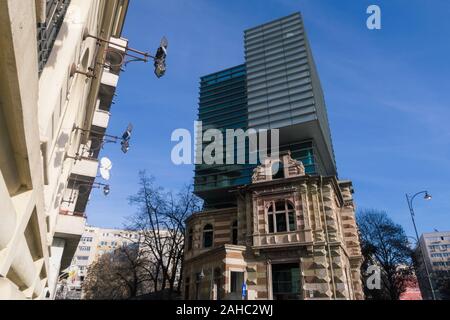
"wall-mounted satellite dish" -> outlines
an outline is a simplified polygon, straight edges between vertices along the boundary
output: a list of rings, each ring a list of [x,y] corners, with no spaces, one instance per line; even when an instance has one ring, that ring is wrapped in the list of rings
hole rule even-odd
[[[103,179],[108,181],[110,178],[110,172],[113,166],[111,160],[105,157],[103,157],[100,162],[100,174]]]

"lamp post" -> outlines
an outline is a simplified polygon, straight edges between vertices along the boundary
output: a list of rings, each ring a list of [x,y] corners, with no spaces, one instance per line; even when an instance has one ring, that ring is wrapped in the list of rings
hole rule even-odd
[[[422,191],[417,193],[412,196],[407,195],[406,193],[406,198],[410,212],[415,232],[416,236],[417,243],[420,249],[421,254],[427,277],[431,291],[433,300],[436,300],[436,298],[431,278],[426,261],[425,260],[425,254],[424,250],[421,245],[418,232],[415,221],[415,213],[413,207],[413,200],[419,195],[424,194],[424,199],[428,201],[432,199],[432,196],[427,192],[429,191]]]
[[[132,48],[127,45],[123,45],[109,41],[106,39],[89,34],[89,32],[86,28],[83,34],[83,39],[91,38],[95,39],[99,43],[106,43],[124,49],[125,51],[124,55],[130,57],[131,59],[127,61],[124,61],[124,56],[121,63],[126,65],[131,62],[141,62],[148,63],[151,58],[154,62],[154,72],[157,77],[160,78],[165,75],[166,69],[166,59],[167,55],[168,43],[167,39],[163,37],[157,50],[155,55],[139,50]],[[95,77],[95,73],[94,75],[88,74],[75,70],[74,73],[81,73],[87,76]]]
[[[105,144],[110,143],[118,143],[120,140],[121,146],[121,151],[125,154],[129,151],[130,147],[130,142],[132,135],[133,125],[130,123],[126,129],[121,137],[106,134],[92,130],[88,130],[78,127],[74,127],[73,131],[80,131],[84,134],[88,134],[91,136],[90,140],[97,140],[98,145],[95,149],[91,148],[91,151],[97,151],[102,148]],[[103,136],[102,138],[96,137],[94,135]]]
[[[110,194],[111,190],[110,186],[111,185],[97,182],[88,183],[90,182],[80,180],[76,180],[72,188],[72,190],[69,197],[69,200],[62,200],[61,203],[65,203],[72,204],[75,202],[74,195],[74,190],[78,188],[78,191],[79,195],[83,195],[87,193],[88,192],[90,188],[99,189],[103,188],[103,193],[106,197]],[[83,191],[80,191],[81,186],[87,188]],[[79,182],[84,182],[82,183],[77,183]]]

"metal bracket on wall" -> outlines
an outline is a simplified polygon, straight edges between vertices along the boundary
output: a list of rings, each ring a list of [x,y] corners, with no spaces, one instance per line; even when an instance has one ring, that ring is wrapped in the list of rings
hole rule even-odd
[[[96,74],[95,74],[93,69],[91,68],[88,69],[88,72],[78,70],[76,65],[74,62],[71,66],[70,73],[70,77],[72,77],[76,74],[80,74],[92,79],[96,79]]]

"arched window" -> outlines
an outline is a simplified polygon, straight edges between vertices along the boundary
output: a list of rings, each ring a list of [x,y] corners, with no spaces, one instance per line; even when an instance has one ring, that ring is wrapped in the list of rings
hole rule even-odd
[[[296,230],[295,215],[295,210],[293,205],[288,201],[279,201],[271,204],[268,210],[268,229],[269,233],[277,233],[290,231],[291,232]]]
[[[213,245],[213,227],[211,224],[207,224],[203,229],[203,247],[206,248],[211,248]]]
[[[279,161],[273,163],[271,168],[272,172],[272,178],[273,180],[277,179],[281,179],[285,178],[284,169],[283,163]]]
[[[187,244],[187,248],[188,250],[192,250],[193,242],[193,230],[191,227],[188,232]]]
[[[232,239],[232,243],[233,245],[237,245],[238,243],[238,221],[236,220],[234,220],[232,226],[232,233],[231,235]]]

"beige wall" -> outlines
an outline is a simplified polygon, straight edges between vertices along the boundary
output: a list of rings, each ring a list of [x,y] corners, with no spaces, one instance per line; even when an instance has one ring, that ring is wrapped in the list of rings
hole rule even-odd
[[[55,290],[50,284],[55,284],[60,271],[71,259],[83,231],[85,220],[82,216],[60,215],[60,205],[67,188],[67,182],[75,162],[65,157],[73,155],[80,150],[81,138],[79,133],[72,130],[75,125],[89,129],[103,70],[97,66],[97,79],[91,80],[78,73],[71,78],[69,71],[73,62],[82,71],[94,65],[96,57],[101,57],[107,45],[97,46],[94,39],[83,40],[83,32],[87,27],[90,34],[99,35],[108,39],[112,35],[120,36],[128,1],[110,0],[72,0],[48,61],[39,78],[38,71],[37,44],[37,22],[43,19],[44,0],[2,0],[0,4],[0,221],[0,299],[29,299],[44,298],[49,290],[51,298]]]

